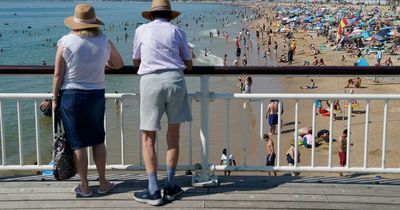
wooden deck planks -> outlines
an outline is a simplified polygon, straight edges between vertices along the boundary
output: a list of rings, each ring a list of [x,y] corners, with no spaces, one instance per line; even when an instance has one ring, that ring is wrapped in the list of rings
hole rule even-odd
[[[184,187],[185,193],[181,199],[162,207],[174,209],[197,209],[201,208],[222,209],[378,209],[400,209],[400,186],[397,180],[385,180],[387,184],[372,184],[374,179],[363,177],[350,183],[346,178],[326,177],[320,177],[319,181],[309,182],[313,178],[307,177],[284,177],[242,176],[220,177],[222,182],[219,187],[209,188],[191,188],[190,183],[190,177],[182,176],[177,177],[177,182]],[[134,175],[130,176],[107,176],[119,185],[109,194],[102,196],[96,195],[90,198],[77,198],[72,191],[73,186],[79,183],[76,178],[72,181],[65,181],[61,182],[49,180],[42,181],[40,176],[29,177],[0,178],[0,209],[123,209],[150,208],[150,206],[138,203],[132,199],[132,192],[143,189],[147,185],[147,181],[141,176],[137,180]],[[97,191],[95,176],[91,182],[93,191]],[[370,180],[368,184],[358,184],[362,180]]]

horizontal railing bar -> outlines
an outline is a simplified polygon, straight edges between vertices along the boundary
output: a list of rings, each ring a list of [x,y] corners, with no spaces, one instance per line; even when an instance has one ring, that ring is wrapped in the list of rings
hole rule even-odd
[[[49,93],[0,93],[0,98],[5,99],[28,99],[47,98],[51,98],[53,94]],[[106,93],[105,96],[106,98],[111,99],[138,98],[139,96],[138,94],[132,93]]]
[[[346,66],[248,66],[244,67],[230,66],[194,66],[192,71],[185,71],[185,74],[192,75],[202,75],[206,74],[211,75],[236,75],[243,74],[266,75],[291,75],[304,76],[308,75],[331,76],[355,75],[366,76],[398,76],[400,72],[400,66],[370,66],[366,67]],[[0,74],[53,74],[54,70],[54,66],[26,65],[0,65]],[[115,70],[111,69],[106,69],[105,74],[137,74],[137,67],[129,66],[125,66],[120,69]]]
[[[0,171],[12,170],[16,170],[20,171],[25,170],[38,170],[36,171],[53,170],[53,166],[49,165],[22,165],[24,166],[16,165],[11,165],[1,166],[0,164]],[[106,169],[109,170],[145,170],[145,166],[143,165],[121,165],[116,164],[112,165],[106,165]],[[184,170],[193,170],[194,166],[193,165],[183,164],[179,164],[176,169],[181,171]],[[158,170],[166,170],[166,165],[158,165]],[[96,166],[94,165],[89,165],[88,168],[90,170],[96,170]]]
[[[257,93],[212,93],[209,98],[213,100],[216,99],[234,99],[232,98],[241,99],[318,99],[322,100],[335,99],[357,99],[364,100],[371,99],[375,100],[394,99],[400,99],[400,94],[299,94],[287,93],[289,94],[281,93],[273,93],[269,94]]]
[[[345,167],[306,167],[298,166],[300,167],[286,166],[279,166],[281,167],[275,166],[231,166],[217,165],[213,165],[215,166],[210,166],[210,170],[223,171],[277,171],[277,172],[281,171],[288,172],[294,171],[303,172],[335,172],[358,173],[400,173],[400,168],[374,168],[352,167],[347,168]]]

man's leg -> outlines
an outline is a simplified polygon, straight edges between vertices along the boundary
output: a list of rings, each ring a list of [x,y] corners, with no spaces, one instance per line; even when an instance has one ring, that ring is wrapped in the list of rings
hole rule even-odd
[[[175,172],[179,157],[179,140],[180,128],[180,124],[169,124],[166,139],[167,137],[167,152],[166,156],[167,174],[166,187],[169,188],[174,187],[174,180]]]
[[[155,194],[153,193],[158,190],[157,177],[157,159],[155,150],[156,132],[154,131],[146,131],[142,130],[142,149],[143,157],[147,174],[149,179],[149,190],[151,194]]]

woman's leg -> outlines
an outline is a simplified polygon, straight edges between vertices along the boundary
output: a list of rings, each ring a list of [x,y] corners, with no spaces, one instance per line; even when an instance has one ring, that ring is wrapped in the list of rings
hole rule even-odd
[[[106,156],[106,148],[104,143],[91,147],[93,148],[93,156],[94,162],[95,162],[99,177],[99,187],[100,191],[103,191],[107,189],[108,188],[108,184],[106,180],[105,174]]]
[[[74,159],[76,167],[80,176],[81,182],[80,190],[84,193],[88,193],[90,190],[87,176],[88,170],[88,162],[86,148],[79,148],[81,149],[74,150]]]

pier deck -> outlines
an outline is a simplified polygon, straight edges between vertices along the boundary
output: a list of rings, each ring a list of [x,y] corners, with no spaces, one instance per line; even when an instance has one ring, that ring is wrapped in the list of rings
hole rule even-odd
[[[400,203],[400,179],[382,179],[379,184],[374,183],[374,176],[357,176],[341,178],[330,176],[295,177],[285,176],[272,177],[262,176],[240,176],[220,177],[221,183],[219,187],[207,188],[194,188],[190,186],[191,176],[179,175],[177,179],[178,184],[182,186],[185,192],[180,200],[163,205],[162,208],[179,209],[198,209],[202,208],[223,209],[399,209]],[[54,181],[53,177],[38,176],[0,177],[0,209],[131,209],[152,208],[147,205],[138,203],[132,199],[132,192],[145,188],[147,181],[143,173],[138,172],[126,173],[121,174],[115,173],[106,175],[110,180],[118,184],[112,193],[101,196],[95,194],[90,198],[77,198],[71,189],[79,183],[77,176],[68,181]],[[97,190],[97,183],[95,174],[90,176],[93,193]]]

